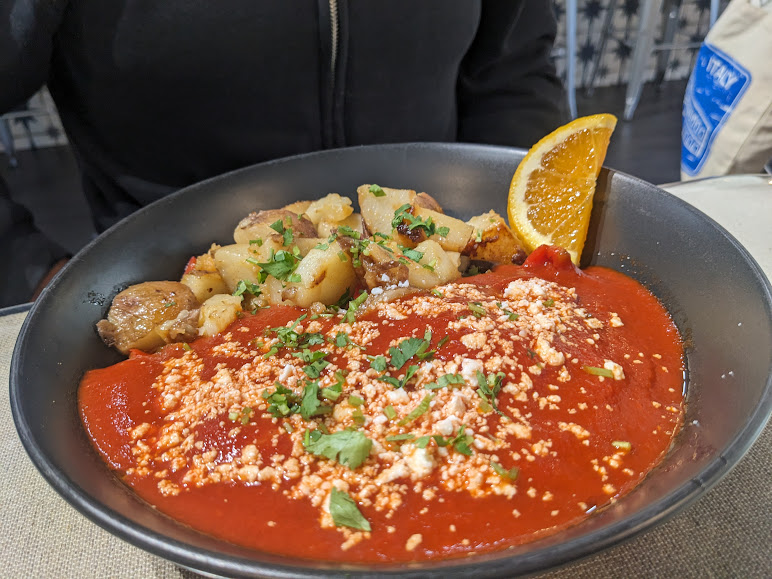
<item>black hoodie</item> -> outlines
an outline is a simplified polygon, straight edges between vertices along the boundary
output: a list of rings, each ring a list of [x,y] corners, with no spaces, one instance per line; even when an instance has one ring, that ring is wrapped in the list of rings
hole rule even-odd
[[[47,82],[82,169],[85,190],[100,230],[170,191],[220,173],[273,158],[327,148],[383,142],[438,141],[479,142],[527,147],[565,120],[564,93],[549,58],[557,27],[548,0],[281,0],[0,0],[0,112],[13,107]]]

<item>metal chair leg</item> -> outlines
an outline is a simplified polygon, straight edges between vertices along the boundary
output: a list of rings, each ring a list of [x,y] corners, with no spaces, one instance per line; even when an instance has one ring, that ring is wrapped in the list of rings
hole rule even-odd
[[[586,96],[593,96],[595,85],[595,81],[600,62],[607,45],[607,42],[611,32],[613,21],[617,0],[609,0],[607,5],[601,32],[600,43],[592,61],[588,80],[584,88]]]
[[[637,39],[631,61],[630,75],[627,87],[625,100],[624,119],[628,120],[632,119],[640,98],[644,82],[647,62],[652,52],[657,21],[657,17],[661,10],[663,0],[645,0],[641,5]]]
[[[14,140],[11,131],[8,119],[0,118],[0,143],[1,141],[8,157],[10,166],[14,167],[18,166],[18,161],[15,155],[15,151]]]
[[[569,110],[572,119],[576,119],[578,115],[576,101],[576,45],[577,23],[577,0],[566,0],[566,86]]]

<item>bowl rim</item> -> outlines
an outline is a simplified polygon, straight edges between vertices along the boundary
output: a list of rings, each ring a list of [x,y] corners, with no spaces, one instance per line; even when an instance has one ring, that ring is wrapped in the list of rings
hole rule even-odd
[[[346,150],[431,148],[436,150],[449,149],[482,153],[489,150],[524,156],[526,150],[517,148],[463,143],[394,143],[351,147],[310,152],[266,161],[215,176],[180,189],[140,209],[115,224],[84,246],[59,273],[31,306],[19,333],[12,357],[9,377],[11,410],[18,435],[30,459],[49,485],[71,505],[97,525],[139,548],[198,572],[200,567],[231,576],[251,576],[258,572],[264,577],[282,578],[345,574],[353,576],[398,575],[402,577],[425,577],[464,576],[472,571],[479,577],[525,572],[529,573],[560,566],[587,557],[631,538],[671,518],[702,496],[732,470],[760,435],[772,415],[772,372],[768,376],[759,403],[723,451],[696,476],[633,515],[557,545],[550,545],[526,552],[507,556],[504,550],[467,559],[459,558],[421,562],[414,565],[345,564],[278,556],[279,562],[265,563],[255,559],[198,548],[184,542],[169,538],[130,520],[91,497],[52,463],[37,444],[21,407],[22,358],[25,344],[38,312],[56,289],[62,277],[106,237],[159,207],[200,188],[205,188],[242,177],[263,167],[300,162],[305,158],[336,154]],[[767,301],[772,305],[772,286],[765,273],[743,245],[720,225],[691,205],[654,184],[612,169],[607,170],[656,189],[699,214],[724,234],[762,282]],[[259,555],[275,556],[259,551],[254,551]],[[549,564],[543,562],[548,554]]]

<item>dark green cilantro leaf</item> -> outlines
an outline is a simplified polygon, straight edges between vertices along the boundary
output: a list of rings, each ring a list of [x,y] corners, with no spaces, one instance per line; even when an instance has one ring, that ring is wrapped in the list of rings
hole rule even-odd
[[[371,531],[371,525],[364,517],[359,510],[354,500],[348,494],[333,487],[330,496],[329,508],[333,521],[336,526],[345,526],[356,529],[366,531]]]
[[[323,405],[318,399],[319,391],[319,384],[316,382],[307,382],[304,388],[303,397],[300,405],[299,412],[305,420],[309,420],[311,417],[325,414],[332,411],[332,406]]]
[[[258,296],[261,294],[261,290],[260,286],[254,283],[250,282],[246,280],[240,280],[237,285],[232,295],[236,296],[240,296],[246,293],[252,294],[254,296]]]
[[[331,434],[322,434],[315,440],[310,440],[308,444],[304,443],[307,451],[318,456],[322,456],[335,461],[354,470],[366,460],[372,447],[372,441],[359,431],[345,430]]]
[[[283,250],[276,251],[272,250],[268,262],[263,263],[258,262],[252,258],[247,259],[248,262],[259,267],[260,271],[258,281],[263,284],[269,275],[283,281],[287,281],[289,277],[293,274],[300,260],[300,258],[293,253]]]
[[[370,357],[370,367],[376,371],[381,372],[385,371],[388,363],[384,355],[379,355],[374,357]]]

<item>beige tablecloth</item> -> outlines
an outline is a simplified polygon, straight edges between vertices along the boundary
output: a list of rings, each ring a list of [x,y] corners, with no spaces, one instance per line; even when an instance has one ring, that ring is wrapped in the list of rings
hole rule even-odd
[[[772,426],[768,427],[736,468],[696,503],[669,521],[621,545],[556,571],[545,574],[541,578],[715,577],[772,578]],[[9,403],[9,370],[13,347],[26,312],[0,316],[0,443],[2,450],[2,473],[0,477],[0,578],[190,578],[194,575],[118,539],[83,517],[48,486],[29,460],[14,429]],[[701,196],[693,189],[679,191],[677,187],[672,190],[704,210],[737,236],[755,256],[772,279],[772,236],[769,225],[772,220],[772,190],[768,198],[756,198],[758,209],[749,212],[724,203],[721,196],[706,194]]]

